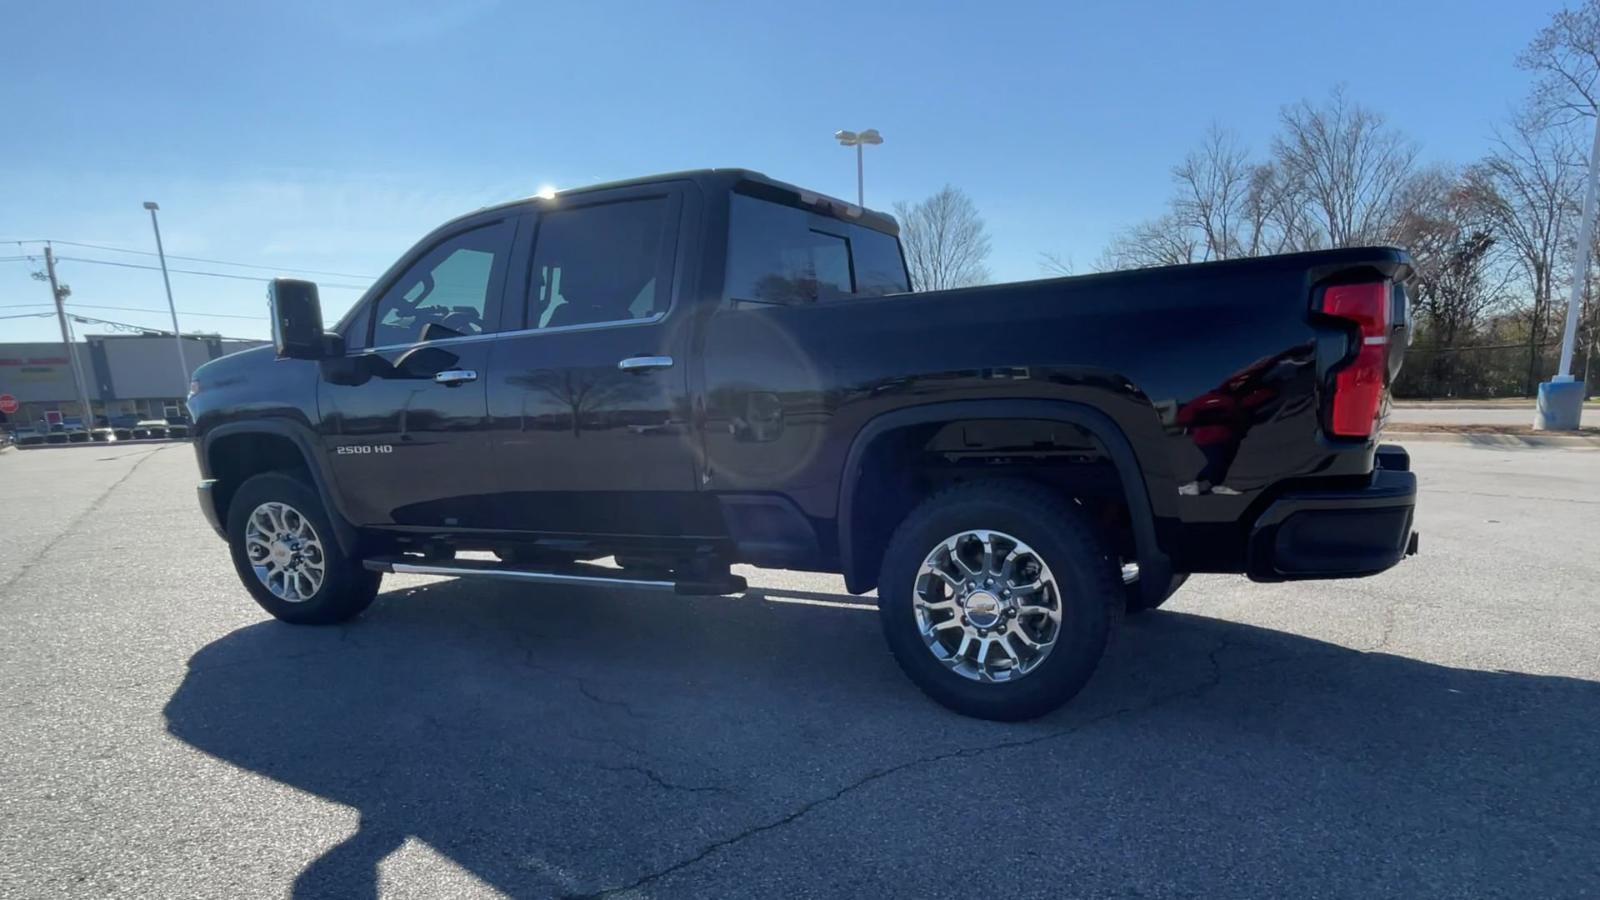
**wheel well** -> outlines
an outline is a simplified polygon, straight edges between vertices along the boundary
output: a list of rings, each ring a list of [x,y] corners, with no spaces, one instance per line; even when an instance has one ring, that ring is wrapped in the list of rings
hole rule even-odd
[[[225,523],[229,505],[237,488],[250,477],[267,472],[284,472],[301,477],[310,485],[307,462],[299,447],[288,437],[270,433],[239,433],[217,437],[207,449],[208,470],[217,482],[216,492],[219,515]]]
[[[875,586],[882,557],[895,528],[921,500],[950,485],[977,478],[998,476],[1037,483],[1043,489],[1071,498],[1085,508],[1107,542],[1126,560],[1138,557],[1127,488],[1106,445],[1090,429],[1056,420],[959,419],[949,421],[906,425],[876,435],[861,456],[849,509],[847,582],[852,590],[866,591]]]

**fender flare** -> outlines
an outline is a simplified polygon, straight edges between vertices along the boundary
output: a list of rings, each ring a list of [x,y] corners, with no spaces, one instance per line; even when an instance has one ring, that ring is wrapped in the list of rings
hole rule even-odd
[[[1164,592],[1173,572],[1170,557],[1162,550],[1157,535],[1146,478],[1132,446],[1122,429],[1105,413],[1081,403],[1058,400],[1010,399],[937,402],[890,411],[868,421],[853,438],[842,472],[837,522],[840,566],[849,591],[862,594],[876,581],[876,572],[861,572],[866,562],[855,559],[852,533],[856,492],[861,461],[874,442],[888,432],[910,426],[960,420],[991,419],[1025,419],[1063,422],[1082,428],[1101,443],[1115,467],[1124,488],[1141,573],[1139,581],[1143,593]]]
[[[307,429],[287,420],[275,419],[264,419],[226,423],[208,429],[201,438],[200,452],[208,477],[215,472],[211,460],[212,444],[219,438],[239,435],[260,434],[286,438],[296,447],[304,461],[316,492],[334,528],[335,538],[344,554],[355,556],[359,541],[359,533],[346,516],[333,488],[333,475],[328,469],[325,454],[318,452],[315,438]]]

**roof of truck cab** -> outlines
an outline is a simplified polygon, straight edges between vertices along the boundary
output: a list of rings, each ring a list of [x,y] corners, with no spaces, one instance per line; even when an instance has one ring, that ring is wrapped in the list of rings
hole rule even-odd
[[[471,214],[530,205],[593,192],[675,181],[690,181],[710,190],[731,190],[741,183],[755,185],[782,192],[789,192],[815,206],[819,200],[825,206],[837,207],[840,218],[895,235],[899,234],[899,225],[892,215],[881,211],[859,207],[852,203],[814,190],[778,180],[756,171],[740,168],[706,168],[655,174],[627,179],[604,182],[559,190],[551,197],[535,195],[484,207]]]

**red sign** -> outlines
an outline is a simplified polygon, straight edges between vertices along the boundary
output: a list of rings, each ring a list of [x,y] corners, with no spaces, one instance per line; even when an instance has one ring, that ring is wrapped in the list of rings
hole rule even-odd
[[[18,411],[19,407],[18,402],[14,396],[9,394],[0,394],[0,413],[12,414]]]

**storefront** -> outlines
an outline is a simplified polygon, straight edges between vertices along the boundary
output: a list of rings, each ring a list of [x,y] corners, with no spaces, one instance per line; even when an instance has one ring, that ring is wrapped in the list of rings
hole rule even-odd
[[[116,418],[181,419],[187,415],[183,405],[191,373],[203,363],[226,354],[259,346],[260,342],[234,341],[215,337],[185,336],[181,368],[173,339],[169,336],[121,335],[93,335],[73,345],[70,354],[61,342],[17,343],[0,344],[0,394],[15,397],[19,408],[13,413],[0,412],[0,429],[42,429],[65,420],[82,420],[83,414],[73,370],[82,373],[97,425]]]

